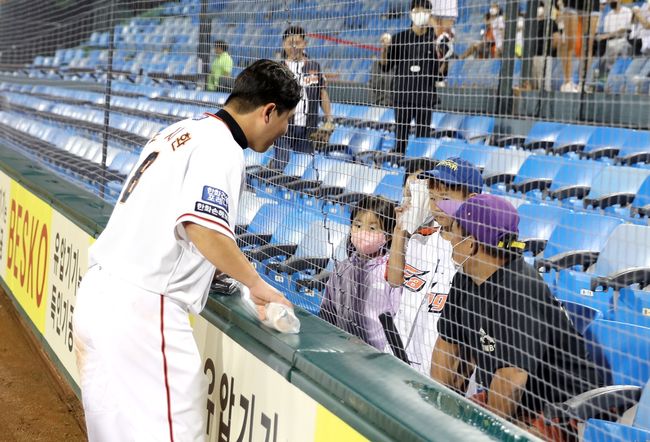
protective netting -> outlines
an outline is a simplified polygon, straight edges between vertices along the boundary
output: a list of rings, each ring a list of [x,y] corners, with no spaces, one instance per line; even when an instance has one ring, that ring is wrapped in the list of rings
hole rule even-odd
[[[650,228],[647,221],[650,204],[650,98],[650,3],[578,1],[505,0],[493,4],[476,0],[391,1],[375,0],[180,1],[5,1],[0,6],[0,131],[3,142],[109,201],[116,201],[147,140],[174,122],[221,108],[237,75],[254,60],[267,58],[284,61],[305,88],[288,134],[266,153],[245,152],[247,175],[235,227],[239,244],[264,278],[295,303],[383,351],[392,353],[426,376],[432,376],[538,435],[578,437],[582,440],[644,440],[650,437]]]

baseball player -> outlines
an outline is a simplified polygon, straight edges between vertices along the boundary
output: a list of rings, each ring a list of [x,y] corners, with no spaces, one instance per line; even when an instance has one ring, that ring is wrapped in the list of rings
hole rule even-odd
[[[198,313],[202,310],[216,268],[245,284],[263,316],[263,306],[269,302],[279,302],[290,305],[281,294],[263,281],[237,247],[233,233],[244,174],[243,150],[248,147],[263,153],[285,132],[301,95],[301,88],[287,68],[276,62],[260,59],[237,76],[233,90],[221,111],[176,123],[158,133],[145,147],[136,166],[129,176],[106,228],[89,251],[90,267],[80,287],[74,317],[75,343],[88,436],[91,441],[167,440],[176,441],[204,440],[206,429],[202,411],[206,402],[200,355],[192,334],[188,312]]]
[[[473,195],[481,192],[483,181],[479,170],[468,162],[459,158],[451,158],[438,163],[433,170],[410,175],[405,186],[405,203],[400,209],[392,241],[386,277],[390,285],[403,287],[399,310],[396,316],[396,326],[411,365],[423,374],[429,377],[432,352],[438,335],[436,325],[447,299],[451,281],[456,271],[451,258],[451,247],[449,242],[441,237],[440,230],[441,226],[430,217],[412,236],[403,227],[404,211],[409,209],[408,186],[414,179],[428,179],[430,212],[437,212],[437,201],[448,199],[457,200],[464,200]]]

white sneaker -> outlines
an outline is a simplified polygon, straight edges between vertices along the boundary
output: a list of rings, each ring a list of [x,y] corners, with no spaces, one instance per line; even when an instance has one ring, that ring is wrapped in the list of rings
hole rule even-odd
[[[567,82],[562,85],[560,89],[561,92],[573,93],[577,93],[580,91],[579,86],[574,84],[571,82]]]

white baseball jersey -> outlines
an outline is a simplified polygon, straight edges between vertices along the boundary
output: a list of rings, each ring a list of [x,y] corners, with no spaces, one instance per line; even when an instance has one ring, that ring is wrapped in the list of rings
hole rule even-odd
[[[431,356],[438,336],[437,323],[447,299],[455,271],[455,267],[451,257],[452,253],[451,244],[440,236],[438,227],[421,229],[419,233],[412,235],[408,242],[405,259],[404,280],[400,305],[396,320],[397,328],[412,366],[426,376],[430,375]]]
[[[136,166],[127,178],[125,186],[105,229],[89,252],[91,265],[98,264],[113,274],[144,290],[169,297],[198,313],[203,308],[215,269],[188,239],[182,223],[191,222],[214,230],[235,240],[233,231],[237,216],[238,202],[245,171],[243,151],[247,143],[244,133],[231,116],[223,110],[215,115],[206,114],[196,119],[189,119],[173,124],[156,135],[145,147]]]

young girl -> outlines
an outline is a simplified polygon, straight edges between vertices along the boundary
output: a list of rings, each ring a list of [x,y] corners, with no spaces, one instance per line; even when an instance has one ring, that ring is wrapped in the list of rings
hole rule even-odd
[[[327,283],[320,312],[320,317],[382,351],[388,350],[386,335],[379,317],[387,312],[394,317],[398,309],[401,287],[393,288],[387,283],[384,277],[391,243],[391,234],[395,225],[394,204],[386,199],[368,196],[359,201],[351,214],[352,223],[348,249],[348,259],[337,263]]]

